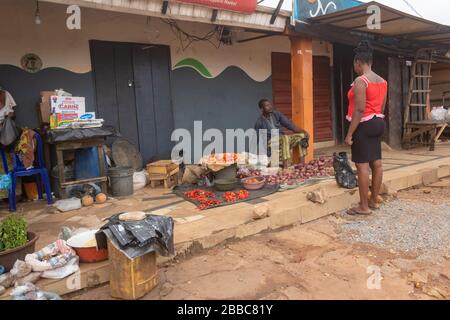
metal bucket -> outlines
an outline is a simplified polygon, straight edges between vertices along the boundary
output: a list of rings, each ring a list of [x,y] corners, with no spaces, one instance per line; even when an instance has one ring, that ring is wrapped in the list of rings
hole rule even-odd
[[[111,194],[116,197],[129,196],[133,194],[133,176],[134,170],[130,167],[117,167],[109,169],[109,176],[110,182]]]
[[[59,180],[58,167],[56,166],[52,169],[51,178],[52,190],[57,197],[63,196],[59,194],[60,181]],[[69,181],[74,180],[74,170],[72,166],[65,166],[64,171],[64,178],[66,182]],[[70,189],[71,188],[67,188],[65,190],[66,195]]]

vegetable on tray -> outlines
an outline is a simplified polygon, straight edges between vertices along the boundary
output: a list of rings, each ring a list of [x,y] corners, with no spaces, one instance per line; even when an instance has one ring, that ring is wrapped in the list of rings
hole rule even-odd
[[[283,185],[294,186],[302,183],[312,178],[329,177],[334,176],[333,159],[331,158],[320,157],[319,159],[313,160],[307,164],[299,164],[292,168],[284,170],[280,170],[278,173],[271,175],[265,175],[266,179],[267,185]],[[241,178],[259,176],[263,175],[260,170],[254,170],[246,168],[240,168],[237,175]]]
[[[225,202],[229,203],[247,199],[249,198],[250,194],[247,190],[241,190],[238,192],[226,192],[222,195],[223,200],[217,199],[215,194],[205,190],[197,189],[191,191],[185,192],[185,196],[190,199],[194,201],[198,202],[197,209],[204,210],[213,207],[217,206]]]

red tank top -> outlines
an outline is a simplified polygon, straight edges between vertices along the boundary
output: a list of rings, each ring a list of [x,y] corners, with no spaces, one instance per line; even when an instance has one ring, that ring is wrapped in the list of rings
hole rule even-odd
[[[366,85],[366,108],[362,118],[361,122],[364,122],[370,120],[375,116],[377,117],[384,118],[382,111],[383,104],[388,90],[388,85],[386,81],[378,83],[374,83],[370,82],[366,76],[361,76],[356,79],[361,79]],[[348,109],[347,120],[351,122],[354,110],[354,82],[351,88],[348,93],[349,106]]]

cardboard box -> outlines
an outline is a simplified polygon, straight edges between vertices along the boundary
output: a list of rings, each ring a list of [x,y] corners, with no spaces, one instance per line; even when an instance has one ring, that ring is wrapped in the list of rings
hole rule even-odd
[[[50,121],[51,128],[63,127],[63,126],[78,120],[78,114],[74,113],[75,114],[61,113],[60,113],[55,115],[51,117],[53,118],[51,122]]]
[[[52,95],[50,99],[51,103],[51,112],[58,114],[74,114],[76,113],[79,117],[85,113],[85,97],[74,97],[56,96]]]
[[[38,115],[39,120],[41,124],[44,123],[50,123],[50,110],[51,110],[49,101],[47,102],[42,102],[38,105],[37,109]]]
[[[41,98],[41,102],[44,103],[48,103],[50,107],[50,100],[51,96],[55,95],[55,92],[53,91],[41,91],[40,94]]]

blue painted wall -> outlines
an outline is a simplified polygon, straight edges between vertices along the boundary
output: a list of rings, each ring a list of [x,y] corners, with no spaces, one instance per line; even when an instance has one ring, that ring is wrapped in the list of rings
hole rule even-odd
[[[262,82],[257,82],[250,78],[242,69],[235,67],[229,67],[217,77],[212,79],[206,79],[193,69],[185,68],[178,69],[171,72],[172,92],[172,98],[175,128],[184,128],[193,132],[194,121],[203,120],[203,130],[210,128],[216,128],[221,130],[242,128],[243,129],[253,128],[255,122],[259,114],[258,101],[263,98],[272,99],[272,82],[270,78]],[[28,73],[17,67],[8,65],[0,65],[0,86],[11,93],[17,102],[16,116],[18,125],[22,126],[35,127],[39,126],[36,108],[39,101],[41,91],[62,88],[76,96],[86,96],[86,105],[87,111],[95,111],[95,93],[92,73],[79,74],[58,68],[51,68],[45,69],[35,74]]]
[[[258,101],[263,98],[272,99],[272,82],[270,78],[262,82],[257,82],[252,79],[242,70],[236,67],[229,67],[217,77],[212,79],[206,79],[193,69],[187,68],[178,69],[172,72],[172,93],[175,122],[175,128],[183,128],[193,131],[193,121],[199,120],[203,120],[203,129],[214,128],[222,130],[240,128],[244,129],[253,128],[255,122],[260,113],[258,106]]]
[[[78,74],[59,68],[47,68],[35,74],[29,73],[17,67],[9,65],[0,65],[0,86],[5,90],[9,91],[16,101],[16,121],[18,125],[34,128],[39,126],[37,110],[37,106],[40,101],[40,92],[62,88],[76,96],[84,96],[86,99],[86,107],[87,111],[95,111],[93,81],[91,72],[83,74]]]

